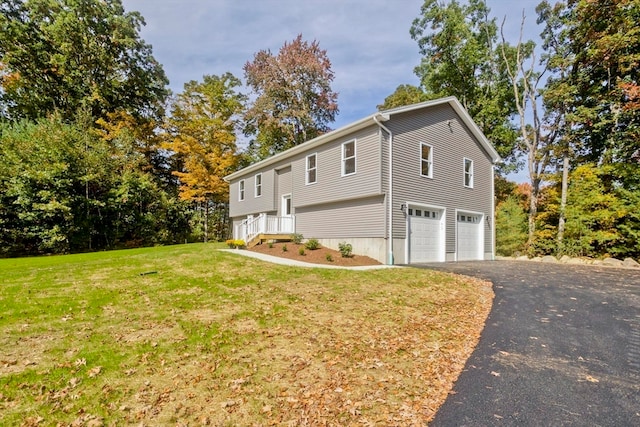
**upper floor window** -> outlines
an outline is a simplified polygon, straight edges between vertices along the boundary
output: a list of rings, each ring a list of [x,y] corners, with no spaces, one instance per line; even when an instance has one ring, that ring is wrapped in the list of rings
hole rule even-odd
[[[343,176],[352,174],[356,173],[356,144],[354,140],[342,144],[342,174]]]
[[[262,194],[262,174],[260,173],[256,175],[255,176],[255,197],[260,197]]]
[[[433,169],[433,150],[432,146],[421,142],[421,175],[432,179]]]
[[[311,184],[317,182],[317,156],[315,153],[306,157],[306,184]]]
[[[245,182],[244,180],[240,180],[239,183],[239,196],[238,200],[240,201],[244,201],[245,197]]]
[[[474,170],[473,161],[469,159],[465,158],[464,161],[464,186],[469,188],[473,188],[474,174]]]

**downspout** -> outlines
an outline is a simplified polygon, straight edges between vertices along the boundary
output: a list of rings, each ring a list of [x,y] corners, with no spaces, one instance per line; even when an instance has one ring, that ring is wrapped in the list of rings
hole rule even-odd
[[[495,210],[496,206],[495,189],[495,170],[496,168],[495,163],[492,166],[492,175],[491,198],[491,218],[489,224],[491,235],[491,243],[492,247],[491,256],[491,260],[495,260],[496,250],[496,214]]]
[[[392,132],[379,121],[378,117],[385,121],[389,119],[380,114],[379,114],[373,116],[374,122],[383,130],[389,134],[389,172],[388,209],[388,216],[389,220],[388,229],[388,265],[394,265],[393,239],[393,163],[393,136]]]

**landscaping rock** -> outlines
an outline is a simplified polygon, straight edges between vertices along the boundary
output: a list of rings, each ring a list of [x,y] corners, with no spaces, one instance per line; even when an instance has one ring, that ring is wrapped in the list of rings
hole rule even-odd
[[[613,258],[609,257],[607,258],[605,258],[602,262],[603,265],[617,267],[622,267],[623,265],[623,261]]]
[[[631,258],[627,258],[623,261],[610,257],[600,260],[588,258],[574,258],[564,255],[559,259],[551,255],[540,257],[529,258],[523,255],[515,257],[496,256],[495,260],[507,260],[526,261],[530,261],[546,263],[561,263],[573,265],[588,265],[612,267],[623,268],[629,268],[640,269],[640,263]]]

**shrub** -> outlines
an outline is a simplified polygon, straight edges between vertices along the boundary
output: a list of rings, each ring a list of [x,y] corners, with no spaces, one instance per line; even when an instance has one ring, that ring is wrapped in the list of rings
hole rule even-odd
[[[339,253],[340,251],[342,257],[345,258],[349,258],[353,256],[352,251],[352,245],[348,243],[344,242],[340,242],[342,243],[339,243]]]
[[[325,259],[329,262],[333,262],[333,258],[331,254],[327,253],[325,258],[327,258]]]
[[[304,256],[305,254],[305,249],[304,247],[300,247],[298,251],[299,255]]]
[[[292,242],[295,244],[301,244],[303,239],[304,239],[302,234],[298,233],[292,233],[290,237]]]
[[[273,248],[273,241],[272,243],[271,241],[267,243],[268,248],[271,249]]]
[[[312,238],[305,243],[305,248],[309,250],[315,250],[319,248],[320,246],[318,239]]]
[[[282,250],[283,252],[287,252],[288,249],[287,248],[286,244],[282,246]]]
[[[240,239],[230,239],[225,242],[229,248],[233,249],[236,248],[241,248],[245,247],[245,243],[244,240]]]

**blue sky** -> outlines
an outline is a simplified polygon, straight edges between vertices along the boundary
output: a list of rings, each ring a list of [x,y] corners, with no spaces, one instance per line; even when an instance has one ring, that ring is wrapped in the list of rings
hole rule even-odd
[[[300,32],[307,41],[317,40],[330,58],[335,77],[332,87],[339,95],[338,101],[340,112],[332,127],[337,128],[373,113],[378,105],[401,84],[419,84],[413,70],[420,60],[417,43],[410,38],[409,31],[412,21],[420,15],[421,0],[135,0],[122,0],[126,11],[138,10],[148,24],[140,30],[142,38],[153,47],[154,56],[163,66],[174,92],[181,92],[186,81],[201,80],[203,75],[230,72],[243,80],[242,66],[260,50],[269,49],[276,54],[285,41],[292,41]],[[505,28],[508,38],[517,39],[523,8],[527,17],[526,31],[529,38],[535,38],[539,32],[535,25],[535,7],[540,0],[487,0],[492,13],[500,23],[506,14],[507,20]]]
[[[142,39],[153,46],[154,57],[162,64],[170,82],[170,88],[175,93],[182,92],[184,83],[193,80],[201,81],[204,74],[219,75],[229,72],[244,80],[242,68],[258,51],[268,49],[276,54],[285,41],[292,41],[300,32],[307,41],[317,40],[330,59],[335,76],[332,88],[339,93],[338,102],[340,111],[332,127],[336,129],[374,113],[377,106],[401,84],[420,84],[413,71],[421,59],[416,42],[411,39],[409,32],[413,20],[419,16],[423,0],[122,0],[126,11],[140,11],[147,24],[141,30]],[[535,7],[541,0],[486,0],[499,25],[505,17],[505,36],[514,43],[519,36],[523,10],[525,15],[525,39],[537,39],[540,31],[535,22]],[[525,172],[509,175],[510,180],[521,182],[526,180]]]

